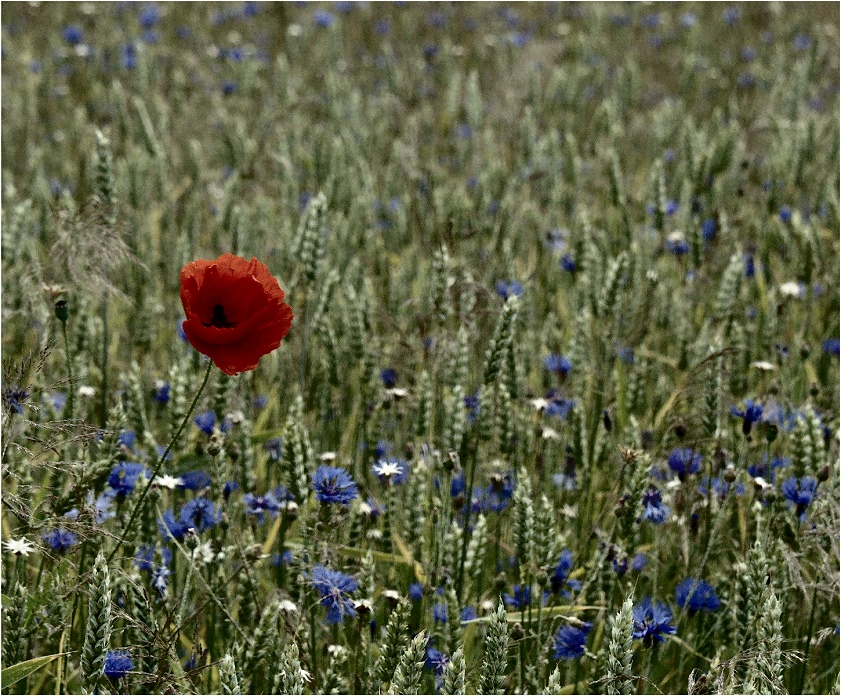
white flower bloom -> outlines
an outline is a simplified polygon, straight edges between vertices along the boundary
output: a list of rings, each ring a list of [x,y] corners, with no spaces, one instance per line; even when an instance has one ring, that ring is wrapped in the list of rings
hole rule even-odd
[[[287,30],[287,34],[291,37],[296,38],[301,36],[303,32],[302,26],[296,23],[292,23],[294,24],[290,24]]]
[[[762,371],[772,371],[776,369],[776,366],[772,363],[768,361],[756,361],[751,363],[751,367],[753,367]]]
[[[560,436],[558,432],[551,428],[547,427],[542,430],[542,438],[546,440],[559,440]]]
[[[85,385],[81,385],[78,390],[78,395],[82,397],[92,397],[95,395],[96,391],[94,387]]]
[[[782,284],[779,288],[779,292],[784,296],[799,298],[803,296],[803,289],[801,285],[794,281],[790,281]]]
[[[768,483],[762,476],[758,476],[753,479],[755,485],[762,490],[766,490],[772,487],[770,483]]]
[[[401,598],[400,594],[395,590],[388,589],[383,591],[382,594],[383,597],[396,601],[399,601]]]
[[[673,490],[681,487],[682,483],[679,478],[676,478],[666,483],[665,487],[670,490]]]
[[[302,678],[304,682],[309,683],[312,679],[311,675],[310,674],[307,670],[301,669],[300,672]]]
[[[342,658],[348,650],[344,646],[336,644],[332,644],[327,646],[328,655],[329,654],[335,658]],[[364,599],[360,601],[365,601]]]
[[[561,510],[562,515],[570,519],[576,518],[577,514],[577,507],[570,505],[564,505]]]
[[[330,451],[325,451],[320,456],[321,460],[325,462],[333,462],[336,458],[336,452]]]
[[[35,545],[23,538],[19,539],[14,539],[12,538],[4,543],[5,549],[13,554],[28,557],[31,552],[35,550]]]
[[[298,613],[298,609],[295,603],[289,600],[283,600],[279,601],[279,606],[281,611],[287,613]]]
[[[537,398],[535,399],[531,399],[530,402],[535,409],[535,410],[540,411],[544,410],[548,406],[549,402],[546,398]]]
[[[202,565],[210,563],[214,560],[215,555],[210,541],[207,541],[192,550],[192,558],[195,563]],[[224,560],[224,557],[219,560]]]
[[[391,388],[386,391],[386,395],[395,399],[395,400],[400,399],[408,395],[408,390],[404,388]]]
[[[164,475],[162,476],[157,476],[154,481],[154,484],[160,488],[166,488],[173,491],[176,487],[183,485],[184,482],[182,478],[168,475]]]
[[[400,464],[396,462],[381,461],[373,467],[375,475],[384,478],[390,478],[394,476],[398,476],[404,472]]]

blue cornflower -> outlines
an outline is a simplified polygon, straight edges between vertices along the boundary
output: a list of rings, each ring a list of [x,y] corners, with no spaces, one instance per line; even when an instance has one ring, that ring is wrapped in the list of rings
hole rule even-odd
[[[544,358],[543,362],[545,371],[561,374],[565,376],[571,370],[572,366],[570,360],[565,356],[555,353],[551,353]]]
[[[138,18],[139,22],[144,29],[150,29],[156,25],[160,21],[161,13],[159,6],[153,2],[144,6],[139,13]]]
[[[138,479],[143,472],[149,478],[149,472],[142,464],[130,462],[121,462],[114,467],[111,471],[108,480],[108,484],[115,492],[119,499],[123,499],[133,491]]]
[[[808,50],[811,46],[812,42],[810,37],[801,33],[800,35],[796,36],[793,42],[795,49],[799,51],[803,51]]]
[[[506,300],[510,297],[515,296],[520,297],[523,292],[523,287],[520,282],[516,281],[517,280],[507,282],[503,280],[498,280],[495,286],[495,291],[502,299]]]
[[[272,461],[279,461],[282,455],[283,447],[283,440],[280,438],[272,438],[264,443],[264,448],[268,451],[269,457]]]
[[[446,624],[448,620],[448,609],[447,604],[443,602],[438,602],[433,607],[433,618],[435,622]]]
[[[836,338],[831,338],[823,341],[822,345],[822,349],[825,354],[830,355],[835,355],[837,358],[841,349],[841,342]]]
[[[583,621],[580,627],[576,627],[569,625],[562,626],[555,635],[553,644],[554,650],[553,655],[554,659],[572,660],[578,658],[584,654],[586,646],[586,640],[592,625]]]
[[[264,395],[259,395],[253,399],[252,404],[256,409],[264,409],[268,402],[268,396]]]
[[[209,499],[203,497],[199,497],[185,503],[180,512],[179,519],[184,527],[193,528],[198,534],[211,528],[218,522],[221,517],[221,511],[217,512],[215,504]]]
[[[115,650],[117,651],[108,650],[106,654],[103,668],[103,672],[108,679],[117,680],[123,678],[133,669],[133,664],[132,659],[128,651],[124,650]]]
[[[123,447],[129,450],[133,450],[135,446],[137,437],[135,432],[130,430],[126,430],[121,432],[119,436],[118,441],[119,446]]]
[[[705,241],[712,241],[717,233],[718,227],[716,220],[712,218],[707,218],[702,223],[702,236]]]
[[[743,256],[744,260],[744,273],[746,278],[751,278],[755,277],[755,263],[753,255],[749,253],[745,253]]]
[[[440,11],[436,11],[430,13],[427,18],[428,24],[433,27],[438,28],[444,27],[446,24],[446,18],[444,14]]]
[[[742,428],[744,435],[749,436],[752,429],[753,424],[758,422],[762,419],[763,413],[763,409],[762,405],[750,399],[745,399],[745,410],[740,410],[735,406],[731,407],[731,415],[744,419]]]
[[[426,667],[434,671],[437,677],[443,675],[450,658],[433,647],[429,646],[427,649],[425,664]]]
[[[477,419],[481,409],[480,406],[480,391],[478,391],[473,395],[465,395],[463,398],[464,407],[468,410],[467,417],[467,424],[472,425]]]
[[[164,596],[169,583],[169,579],[172,573],[168,566],[162,565],[152,569],[150,576],[152,586],[157,589],[161,596]]]
[[[322,597],[321,604],[327,608],[327,621],[331,624],[337,624],[342,622],[345,616],[355,617],[356,613],[353,601],[347,596],[356,591],[358,587],[358,581],[351,576],[318,565],[313,568],[310,578],[311,584]]]
[[[386,440],[379,440],[376,445],[374,452],[374,459],[379,460],[385,458],[387,454],[388,454],[392,451],[394,447],[393,443]]]
[[[134,43],[122,44],[120,50],[120,59],[122,67],[127,70],[131,70],[135,68],[137,64],[137,51]]]
[[[379,18],[375,23],[374,28],[376,32],[381,35],[385,35],[390,31],[391,27],[391,22],[386,18]]]
[[[648,520],[655,524],[661,524],[667,519],[670,513],[670,508],[662,502],[662,493],[654,486],[650,486],[643,495],[643,512],[639,521]]]
[[[67,398],[66,394],[62,392],[54,392],[49,395],[49,400],[52,406],[57,413],[60,413],[64,408],[66,404]]]
[[[679,206],[677,202],[673,200],[667,200],[665,206],[665,212],[667,216],[671,216],[675,214],[678,210]]]
[[[565,271],[570,273],[574,273],[577,267],[574,259],[571,254],[567,253],[562,256],[559,262],[560,268]]]
[[[769,460],[768,454],[764,453],[761,463],[750,465],[747,470],[751,477],[761,477],[771,484],[774,483],[777,468],[786,467],[790,465],[790,458],[775,457]]]
[[[456,125],[455,129],[455,133],[457,137],[465,139],[472,137],[473,131],[469,124],[461,123]]]
[[[634,607],[633,612],[633,638],[643,640],[644,646],[649,647],[655,642],[660,643],[665,641],[664,635],[677,633],[676,627],[669,624],[672,620],[672,612],[666,604],[658,602],[654,603],[650,597],[646,597],[642,602]]]
[[[787,205],[783,205],[779,210],[778,214],[780,219],[783,223],[787,223],[791,221],[792,213],[791,207]]]
[[[171,386],[169,382],[157,381],[155,385],[154,399],[158,402],[164,404],[168,402],[170,397]]]
[[[748,62],[754,60],[756,56],[756,50],[751,46],[744,46],[741,51],[740,55],[742,60]]]
[[[647,557],[645,553],[640,552],[640,553],[635,554],[631,562],[631,567],[633,571],[639,572],[643,570],[647,564]]]
[[[246,514],[257,516],[261,524],[264,520],[266,511],[272,519],[277,517],[281,508],[280,503],[272,492],[268,492],[262,496],[258,496],[251,493],[248,493],[243,496],[243,500]]]
[[[55,551],[61,553],[65,553],[71,548],[79,543],[77,535],[69,531],[62,528],[58,528],[44,533],[43,538],[48,545]]]
[[[312,476],[312,487],[319,502],[326,504],[338,503],[343,505],[347,505],[358,496],[358,489],[356,484],[344,468],[321,465]]]
[[[24,389],[17,387],[11,387],[3,391],[3,400],[11,411],[12,413],[23,414],[23,402],[30,397],[30,393]]]
[[[514,607],[521,611],[530,605],[531,601],[531,586],[517,584],[512,587],[512,594],[503,593],[503,600],[506,605]]]
[[[685,28],[690,28],[694,26],[697,22],[697,16],[693,13],[688,12],[681,15],[680,20],[680,24]]]
[[[465,606],[461,611],[460,619],[461,623],[469,622],[476,619],[478,615],[476,609],[472,606]]]
[[[167,509],[162,515],[158,523],[159,534],[166,543],[173,539],[180,541],[188,531],[188,527],[178,520],[171,509]]]
[[[152,572],[156,565],[155,560],[156,553],[160,555],[161,565],[170,565],[172,558],[172,553],[168,548],[145,544],[138,547],[134,557],[134,563],[138,570],[142,572]]]
[[[710,477],[704,474],[697,489],[700,494],[706,497],[710,489],[721,499],[725,498],[727,494],[731,491],[731,485],[726,481],[719,477],[713,477],[710,483]],[[743,495],[745,491],[744,484],[738,483],[732,487],[732,492],[737,495]]]
[[[621,345],[616,347],[616,354],[618,358],[627,364],[633,365],[635,361],[635,356],[633,348],[627,346],[623,346]]]
[[[396,384],[397,378],[398,376],[396,371],[392,368],[386,368],[380,371],[380,377],[385,387],[389,389],[393,388]]]
[[[408,478],[409,472],[409,466],[407,462],[397,459],[386,459],[376,462],[372,467],[372,473],[383,483],[390,485],[399,485],[405,483]]]
[[[63,40],[74,46],[83,42],[83,29],[78,25],[69,25],[64,27],[62,34]]]
[[[466,482],[464,470],[462,470],[452,477],[450,487],[450,494],[453,499],[466,492]]]
[[[741,15],[741,11],[738,7],[732,6],[724,9],[722,16],[724,21],[729,25],[733,25],[740,19]]]
[[[331,26],[335,23],[335,18],[333,14],[324,10],[316,10],[313,14],[313,21],[317,26],[326,28]]]
[[[235,92],[237,88],[237,83],[232,80],[224,80],[221,85],[221,90],[224,95],[229,96]]]
[[[294,560],[294,556],[291,550],[286,549],[280,554],[275,554],[272,559],[273,565],[278,566],[285,566],[290,564]]]
[[[177,486],[183,490],[200,491],[210,486],[211,480],[207,473],[202,470],[194,470],[183,473],[178,477],[182,480]]]
[[[211,409],[195,416],[194,421],[195,425],[203,432],[208,435],[213,435],[213,431],[216,420],[215,414]]]
[[[371,519],[375,519],[379,517],[385,511],[385,507],[379,503],[376,499],[371,496],[368,496],[365,502],[370,510],[368,513]]]
[[[546,398],[549,402],[544,409],[544,414],[548,417],[557,417],[563,420],[567,418],[569,412],[576,404],[576,400],[568,400],[563,397],[554,389],[547,393]]]
[[[421,582],[416,582],[410,584],[408,593],[411,600],[414,601],[420,601],[423,596],[423,586]]]
[[[665,242],[665,247],[668,252],[677,256],[686,255],[689,251],[689,242],[681,235],[670,235]]]
[[[682,481],[686,475],[697,473],[700,469],[703,457],[699,453],[689,448],[677,448],[672,450],[668,458],[668,464],[671,469],[676,472]]]
[[[711,612],[716,611],[720,605],[720,601],[716,594],[715,589],[706,582],[692,578],[687,578],[676,587],[675,594],[675,600],[679,607],[685,608],[692,614],[700,610]]]
[[[818,482],[814,477],[805,476],[798,480],[798,478],[793,476],[788,478],[782,482],[780,489],[783,495],[790,505],[794,505],[796,509],[796,514],[802,521],[805,517],[805,510],[814,499],[816,495],[818,486]]]
[[[570,597],[570,590],[577,591],[581,589],[581,585],[579,581],[569,579],[569,575],[572,569],[574,558],[572,552],[567,549],[563,549],[558,563],[550,577],[550,583],[551,591],[564,597]]]

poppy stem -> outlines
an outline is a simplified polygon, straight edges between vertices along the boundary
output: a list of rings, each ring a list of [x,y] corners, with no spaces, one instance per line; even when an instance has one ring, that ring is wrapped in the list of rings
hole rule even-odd
[[[171,450],[183,432],[189,420],[208,381],[213,365],[213,361],[208,361],[208,366],[200,387],[196,394],[179,427],[159,459],[140,496],[124,529],[127,531],[131,529],[141,509],[142,504],[149,490],[153,484]],[[125,536],[121,536],[118,540],[116,545],[107,558],[109,564],[125,540]]]

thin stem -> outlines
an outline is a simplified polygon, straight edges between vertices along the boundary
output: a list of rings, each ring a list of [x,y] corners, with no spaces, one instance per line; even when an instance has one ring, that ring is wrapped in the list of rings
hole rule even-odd
[[[72,420],[73,418],[75,395],[75,389],[69,345],[66,326],[66,321],[61,322],[65,353],[66,363],[69,385],[69,392],[66,404],[66,408],[67,420]]]
[[[804,655],[803,666],[801,670],[799,687],[796,693],[804,693],[804,688],[808,666],[808,661],[814,624],[815,613],[817,601],[817,582],[813,589],[811,610],[807,633],[806,644]]]
[[[143,502],[149,490],[153,484],[172,448],[178,440],[187,424],[208,381],[213,364],[213,362],[209,361],[202,383],[180,425],[167,447],[159,459],[141,494],[125,527],[126,531],[130,530],[140,511]],[[106,560],[110,563],[125,540],[125,536],[121,536],[118,540],[116,545]]]
[[[466,558],[468,542],[471,507],[472,507],[472,496],[478,446],[478,442],[474,442],[470,448],[468,465],[469,469],[468,481],[465,500],[465,514],[463,532],[462,545],[459,568],[457,588],[457,596],[460,603],[462,600],[462,595],[464,575],[464,569]]]

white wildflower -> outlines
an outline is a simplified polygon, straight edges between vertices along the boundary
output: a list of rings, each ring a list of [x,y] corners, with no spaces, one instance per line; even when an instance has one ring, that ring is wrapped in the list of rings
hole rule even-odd
[[[28,557],[31,552],[35,550],[35,545],[25,539],[26,538],[17,539],[12,538],[4,542],[5,549],[13,554]]]

